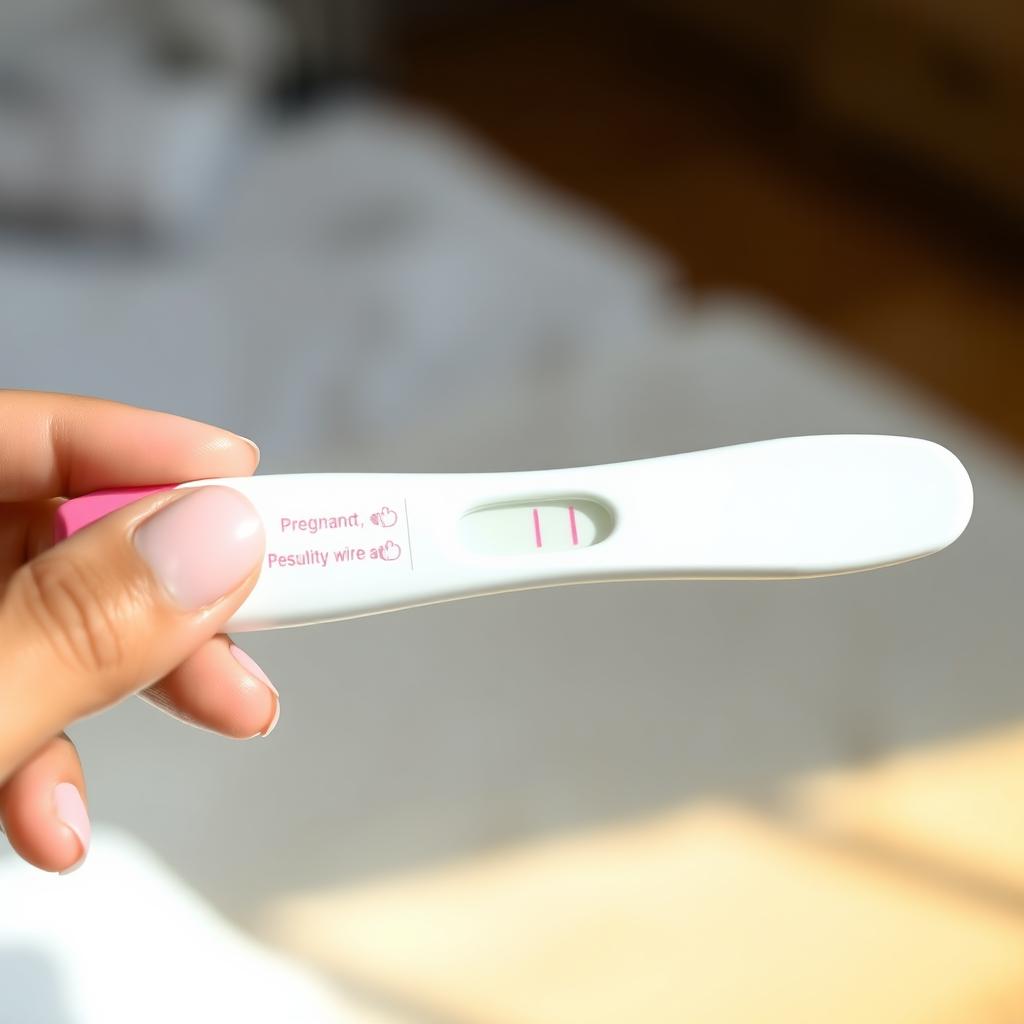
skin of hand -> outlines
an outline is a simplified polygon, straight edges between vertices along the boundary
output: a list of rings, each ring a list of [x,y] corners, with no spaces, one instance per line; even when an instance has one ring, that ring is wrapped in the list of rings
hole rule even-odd
[[[261,521],[249,502],[234,489],[214,486],[152,494],[99,520],[54,547],[53,516],[61,500],[100,489],[250,475],[260,461],[257,446],[238,435],[186,419],[96,399],[0,389],[0,823],[14,849],[29,862],[47,871],[66,872],[81,864],[88,850],[90,829],[82,767],[74,746],[62,731],[71,723],[135,694],[182,721],[238,739],[267,735],[277,722],[280,698],[261,668],[219,631],[253,588],[262,562],[264,539]]]

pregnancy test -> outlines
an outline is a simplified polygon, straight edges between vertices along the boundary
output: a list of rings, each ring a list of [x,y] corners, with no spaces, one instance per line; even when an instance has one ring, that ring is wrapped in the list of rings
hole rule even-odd
[[[623,463],[544,471],[468,474],[298,474],[229,478],[98,492],[68,501],[58,510],[58,540],[116,509],[156,491],[218,484],[245,494],[262,516],[267,547],[256,586],[225,628],[244,631],[331,621],[462,598],[556,585],[629,580],[794,579],[864,571],[918,558],[944,549],[962,533],[971,516],[974,495],[968,474],[953,453],[930,441],[892,436],[841,435],[788,438]]]

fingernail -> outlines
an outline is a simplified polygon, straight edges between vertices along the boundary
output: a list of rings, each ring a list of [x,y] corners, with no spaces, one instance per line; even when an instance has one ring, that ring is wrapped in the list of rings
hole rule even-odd
[[[140,526],[135,535],[136,547],[168,594],[182,609],[193,610],[208,605],[231,591],[246,578],[261,558],[264,541],[262,522],[250,502],[237,491],[229,487],[211,486],[198,489],[162,508]]]
[[[77,869],[84,861],[89,849],[91,834],[91,825],[86,807],[78,788],[71,783],[61,782],[54,789],[54,804],[56,816],[60,822],[70,829],[79,842],[81,851],[78,859],[60,874],[67,874]]]
[[[252,449],[255,454],[256,460],[256,464],[258,465],[261,458],[261,452],[259,446],[251,439],[242,435],[235,435]]]
[[[237,662],[252,676],[263,683],[272,694],[273,708],[272,716],[269,723],[259,735],[266,737],[272,732],[278,721],[280,714],[280,704],[278,691],[267,675],[253,658],[246,652],[232,642],[229,647],[230,652]]]

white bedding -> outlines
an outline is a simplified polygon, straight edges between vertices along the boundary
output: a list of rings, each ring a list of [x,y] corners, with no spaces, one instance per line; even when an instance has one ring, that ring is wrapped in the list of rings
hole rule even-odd
[[[668,264],[600,219],[524,182],[441,121],[403,108],[373,104],[342,107],[287,130],[267,130],[252,146],[252,158],[236,175],[203,236],[184,248],[149,252],[80,246],[69,251],[12,240],[0,247],[0,307],[5,311],[0,374],[5,385],[91,393],[216,421],[259,439],[268,458],[330,448],[339,438],[362,439],[401,431],[454,402],[504,386],[528,386],[536,372],[623,341],[645,351],[652,321],[663,311]]]
[[[152,854],[124,834],[102,829],[95,833],[89,871],[62,877],[41,874],[7,853],[0,854],[0,1016],[3,1024],[161,1024],[245,1022],[249,1024],[336,1024],[352,1018],[344,1012],[340,998],[302,969],[265,950],[222,919],[166,869]]]

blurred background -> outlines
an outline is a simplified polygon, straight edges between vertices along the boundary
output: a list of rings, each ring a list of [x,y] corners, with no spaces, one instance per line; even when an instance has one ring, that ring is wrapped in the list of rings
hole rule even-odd
[[[631,585],[534,592],[247,638],[245,644],[282,690],[282,722],[268,741],[230,745],[131,704],[77,727],[97,821],[136,839],[228,920],[410,1010],[460,1022],[606,1020],[568,1001],[521,1006],[508,996],[455,999],[465,967],[410,982],[371,900],[348,922],[344,893],[584,829],[599,830],[714,800],[784,832],[837,817],[792,799],[794,781],[861,773],[922,746],[935,750],[1013,728],[1024,716],[1020,522],[1024,522],[1024,9],[1017,0],[641,0],[636,2],[345,0],[4,0],[0,19],[0,385],[100,395],[210,421],[257,439],[265,472],[507,470],[608,462],[801,433],[895,433],[929,437],[959,453],[976,483],[976,517],[964,538],[944,555],[877,574],[796,583]],[[965,834],[956,811],[1001,794],[985,825],[1009,862],[994,902],[1008,914],[1024,892],[1024,821],[1011,802],[1015,740],[1006,764],[954,807],[929,789],[935,832],[917,855],[957,876],[989,873],[946,852],[938,835]],[[1024,942],[1016,933],[997,942],[1009,973],[973,972],[965,990],[1021,1011]],[[724,997],[697,1012],[667,983],[648,1001],[634,1019],[752,1019]],[[537,992],[555,976],[601,996],[601,980],[554,969],[582,955],[581,936],[629,927],[596,914],[561,941]],[[517,960],[511,940],[488,944],[503,915],[459,918],[483,973]],[[422,964],[436,920],[410,903],[387,927],[424,921],[409,958]],[[938,1020],[886,1003],[849,1019]],[[964,951],[955,943],[922,976],[955,976]],[[546,949],[544,897],[522,946]],[[723,853],[717,885],[730,892],[741,869]],[[360,958],[359,921],[375,922],[374,954]],[[913,817],[923,803],[904,785],[898,805]],[[804,868],[781,857],[779,879],[801,878]],[[915,861],[904,873],[919,881],[935,872]],[[585,842],[563,869],[591,862]],[[509,991],[534,990],[525,968]],[[871,841],[906,852],[890,834]]]

